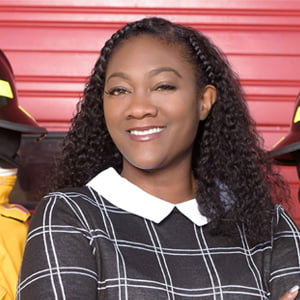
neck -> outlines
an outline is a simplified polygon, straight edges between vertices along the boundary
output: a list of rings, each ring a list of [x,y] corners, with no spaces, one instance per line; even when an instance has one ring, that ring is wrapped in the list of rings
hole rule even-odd
[[[121,172],[121,176],[125,178],[139,187],[150,194],[163,200],[176,204],[195,198],[196,186],[196,182],[191,169],[181,170],[179,171],[170,169],[166,170],[143,170],[135,168],[130,168],[130,171],[126,168]]]

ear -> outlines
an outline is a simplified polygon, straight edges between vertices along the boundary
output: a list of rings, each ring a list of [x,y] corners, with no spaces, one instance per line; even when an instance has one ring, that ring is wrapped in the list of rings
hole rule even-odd
[[[199,100],[199,120],[205,120],[209,113],[216,100],[217,96],[217,92],[216,88],[212,85],[206,85],[203,90],[200,96]]]

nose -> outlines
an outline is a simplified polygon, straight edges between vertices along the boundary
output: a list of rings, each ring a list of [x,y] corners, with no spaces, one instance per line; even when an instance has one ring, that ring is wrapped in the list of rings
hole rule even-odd
[[[151,99],[150,95],[146,92],[136,92],[131,94],[131,98],[126,112],[127,118],[128,119],[142,119],[146,117],[153,117],[157,116],[158,110],[157,104],[156,106]]]

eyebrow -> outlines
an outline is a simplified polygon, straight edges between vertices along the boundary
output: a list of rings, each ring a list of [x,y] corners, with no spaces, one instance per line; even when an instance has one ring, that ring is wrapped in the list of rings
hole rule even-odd
[[[116,73],[112,73],[107,79],[107,81],[114,77],[119,77],[125,79],[127,79],[128,81],[129,78],[125,73],[121,72],[114,72]]]
[[[182,78],[181,74],[176,70],[170,67],[159,67],[161,68],[154,69],[149,72],[150,77],[156,76],[157,75],[163,72],[170,72],[174,73],[177,77]],[[116,73],[112,73],[107,79],[107,81],[114,77],[119,77],[127,80],[130,79],[128,75],[125,74],[127,73],[119,72],[114,72]]]
[[[162,67],[160,68],[154,69],[149,72],[149,73],[151,77],[159,74],[163,72],[172,72],[180,78],[182,78],[181,74],[176,70],[170,67]]]

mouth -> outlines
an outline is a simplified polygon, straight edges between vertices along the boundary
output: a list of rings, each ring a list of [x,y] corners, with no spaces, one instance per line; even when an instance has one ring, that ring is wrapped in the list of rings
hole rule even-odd
[[[155,128],[143,129],[137,129],[129,130],[129,133],[133,135],[139,136],[148,135],[159,133],[165,129],[161,127],[153,127]]]
[[[166,128],[164,127],[159,127],[161,126],[153,127],[148,127],[150,126],[146,127],[134,128],[128,130],[130,137],[133,141],[140,142],[144,142],[154,140],[159,138],[161,134],[161,132]]]

